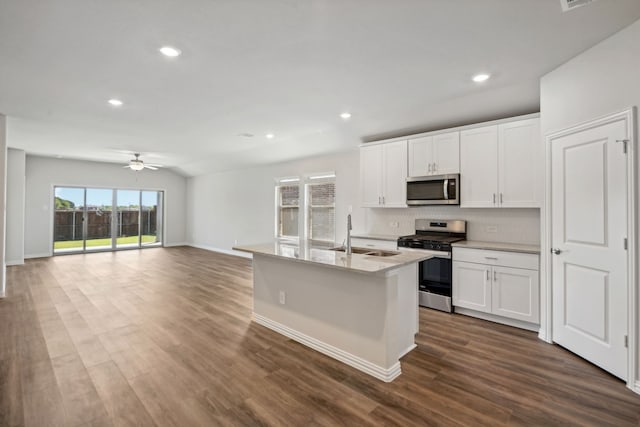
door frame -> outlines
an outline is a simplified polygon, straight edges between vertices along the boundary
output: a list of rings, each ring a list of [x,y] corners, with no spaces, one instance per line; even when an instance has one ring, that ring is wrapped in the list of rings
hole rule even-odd
[[[55,254],[54,249],[54,239],[55,195],[55,187],[80,188],[86,189],[90,188],[97,189],[105,189],[118,190],[157,191],[162,193],[162,206],[160,210],[162,221],[161,225],[162,241],[160,246],[153,247],[165,247],[166,231],[167,227],[166,220],[166,206],[167,192],[166,188],[144,188],[138,187],[116,186],[85,185],[71,184],[58,184],[54,183],[50,185],[49,204],[50,213],[49,218],[49,240],[48,244],[49,248],[48,253],[48,257],[63,255],[67,254]],[[81,254],[107,252],[111,252],[124,250],[145,249],[141,244],[136,248],[117,248],[112,241],[112,248],[108,249],[96,250],[87,252],[83,241],[83,250],[77,252],[69,253],[69,255],[76,254]],[[113,227],[112,228],[112,240],[115,235]],[[139,244],[141,238],[139,235]]]
[[[611,123],[621,121],[626,123],[628,139],[627,148],[627,237],[628,241],[627,258],[628,333],[627,364],[627,387],[640,394],[640,379],[638,379],[638,310],[638,295],[640,295],[638,284],[636,255],[637,251],[636,224],[638,218],[636,202],[637,157],[635,124],[636,114],[636,107],[631,107],[624,110],[581,123],[559,131],[553,132],[545,136],[545,196],[541,226],[542,230],[541,237],[541,278],[543,278],[540,291],[541,305],[540,328],[539,337],[549,343],[553,343],[552,292],[552,256],[551,252],[552,242],[552,203],[551,199],[552,183],[552,169],[551,158],[553,141],[562,137]]]

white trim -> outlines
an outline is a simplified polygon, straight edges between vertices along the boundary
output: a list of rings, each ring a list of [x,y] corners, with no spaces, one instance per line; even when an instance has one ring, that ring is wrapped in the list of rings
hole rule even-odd
[[[53,255],[50,253],[37,253],[33,254],[25,254],[24,258],[26,259],[41,258],[51,257]]]
[[[7,266],[11,266],[24,265],[24,260],[16,260],[14,261],[6,261],[5,265]]]
[[[635,392],[635,393],[640,394],[640,380],[639,380],[635,382],[635,387],[630,388]]]
[[[188,243],[185,245],[196,248],[224,254],[240,257],[251,259],[253,258],[253,254],[244,252],[213,247],[212,246],[195,244],[193,243]]]
[[[399,359],[403,357],[414,349],[417,348],[417,344],[413,343],[403,351],[400,353],[399,358]]]
[[[175,242],[173,243],[164,243],[163,247],[169,247],[186,246],[190,246],[188,242]]]
[[[272,330],[311,348],[385,382],[391,382],[401,374],[401,369],[399,361],[395,363],[389,368],[384,368],[366,360],[314,338],[260,315],[253,313],[253,321]]]
[[[465,315],[489,321],[535,332],[539,330],[539,326],[535,324],[492,314],[456,306],[453,311],[458,314]]]
[[[637,214],[636,197],[637,157],[635,127],[636,107],[630,107],[621,111],[581,123],[571,127],[548,134],[545,138],[546,160],[545,189],[546,193],[543,220],[541,224],[541,251],[543,255],[541,265],[541,275],[545,280],[541,284],[541,336],[544,322],[547,341],[552,342],[552,257],[550,252],[552,241],[552,218],[551,187],[552,183],[551,168],[551,145],[553,140],[572,134],[622,120],[626,122],[628,143],[627,148],[627,208],[627,230],[628,248],[627,252],[628,276],[627,282],[628,294],[628,345],[627,387],[640,394],[637,378],[638,354],[637,328],[638,320],[638,285],[636,253],[637,246],[636,231]],[[542,306],[547,310],[543,316]]]
[[[467,130],[492,125],[497,125],[517,121],[536,118],[538,118],[542,115],[538,112],[529,114],[505,118],[489,121],[460,126],[413,134],[404,135],[380,140],[373,140],[360,144],[359,147],[368,146],[412,139],[428,136],[433,136],[446,133]]]

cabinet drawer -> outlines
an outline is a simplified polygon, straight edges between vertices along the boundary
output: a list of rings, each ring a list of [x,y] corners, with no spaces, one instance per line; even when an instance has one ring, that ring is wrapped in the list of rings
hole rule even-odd
[[[358,238],[353,237],[352,240],[352,247],[364,247],[368,248],[369,247],[378,249],[397,250],[397,241],[378,240],[374,239]]]
[[[535,270],[539,269],[539,258],[537,254],[531,254],[501,251],[486,250],[482,249],[462,248],[453,247],[452,255],[453,261],[460,261],[490,265],[511,267]]]

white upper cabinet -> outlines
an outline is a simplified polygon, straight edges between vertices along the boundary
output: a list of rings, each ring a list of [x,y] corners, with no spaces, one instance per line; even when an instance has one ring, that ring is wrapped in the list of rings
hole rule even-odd
[[[540,155],[540,141],[539,118],[534,118],[462,131],[460,139],[461,203],[461,207],[539,207],[540,203],[537,184]]]
[[[499,196],[502,207],[539,207],[541,197],[537,194],[537,180],[539,176],[538,169],[540,165],[541,148],[539,119],[530,119],[499,125],[498,143]]]
[[[498,126],[494,125],[462,131],[460,139],[460,185],[461,207],[496,207],[497,198],[498,174]]]
[[[362,207],[406,207],[407,148],[407,141],[398,141],[396,142],[360,147],[360,182],[362,202]]]
[[[460,173],[459,143],[460,136],[459,132],[450,132],[433,136],[426,136],[409,140],[409,176],[415,177],[422,176]]]

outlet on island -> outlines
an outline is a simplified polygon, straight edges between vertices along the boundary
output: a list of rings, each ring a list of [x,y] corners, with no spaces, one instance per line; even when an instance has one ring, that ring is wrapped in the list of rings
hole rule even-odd
[[[285,305],[286,301],[286,295],[285,291],[279,291],[279,302],[281,305]]]

